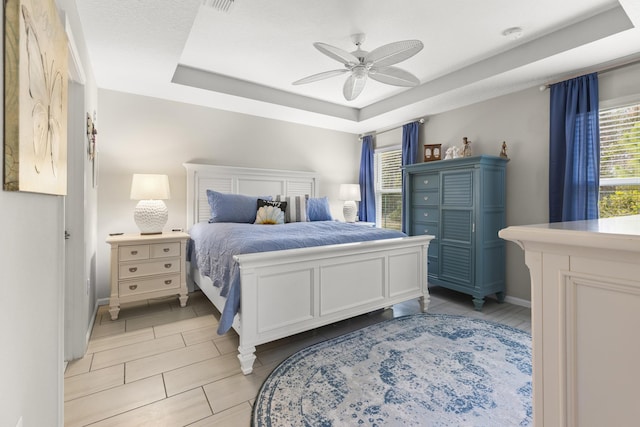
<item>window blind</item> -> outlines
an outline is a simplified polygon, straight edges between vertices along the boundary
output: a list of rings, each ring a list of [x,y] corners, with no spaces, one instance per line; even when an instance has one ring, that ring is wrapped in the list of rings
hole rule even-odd
[[[402,156],[401,150],[391,150],[378,153],[377,157],[379,165],[379,178],[378,182],[380,190],[392,190],[401,191],[402,181],[401,156]]]
[[[601,183],[612,185],[631,184],[640,185],[640,104],[630,106],[600,110],[600,143],[601,147],[600,174]]]
[[[374,158],[376,174],[376,215],[380,227],[401,230],[402,206],[402,149],[392,149],[390,150],[380,151],[376,152]]]
[[[640,104],[626,106],[604,109],[599,112],[600,138],[600,184],[599,213],[602,218],[618,216],[640,214]]]

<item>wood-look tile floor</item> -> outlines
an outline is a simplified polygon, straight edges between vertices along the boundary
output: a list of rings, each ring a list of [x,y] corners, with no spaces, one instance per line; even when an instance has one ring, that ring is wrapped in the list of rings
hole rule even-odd
[[[220,337],[216,332],[219,313],[202,293],[191,293],[187,306],[180,308],[176,297],[151,300],[123,305],[118,320],[111,322],[107,305],[99,308],[86,355],[81,359],[69,363],[65,373],[65,426],[136,426],[249,426],[253,401],[262,383],[274,367],[296,351],[317,342],[394,317],[419,312],[418,300],[406,302],[387,310],[381,310],[257,347],[257,358],[252,375],[241,374],[236,354],[239,337],[232,331]],[[429,313],[459,314],[498,322],[531,332],[531,310],[527,308],[488,299],[482,312],[474,311],[471,297],[437,287],[431,287]]]

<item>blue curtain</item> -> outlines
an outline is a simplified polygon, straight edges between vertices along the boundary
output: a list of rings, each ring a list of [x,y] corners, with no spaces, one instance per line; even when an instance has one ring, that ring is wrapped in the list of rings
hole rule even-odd
[[[582,220],[598,218],[599,174],[600,152],[598,105],[598,80],[596,72],[552,85],[550,96],[550,138],[549,161],[549,222]]]
[[[359,176],[359,181],[361,196],[360,208],[358,214],[359,221],[376,222],[375,194],[374,181],[374,147],[372,134],[363,137],[362,145],[360,171]]]
[[[413,164],[417,162],[419,153],[418,141],[419,129],[419,122],[414,122],[403,125],[402,144],[402,166]],[[402,183],[403,205],[406,206],[405,200],[406,190],[406,185],[404,179],[404,174],[403,172]],[[402,226],[402,231],[406,233],[406,225],[403,219]]]

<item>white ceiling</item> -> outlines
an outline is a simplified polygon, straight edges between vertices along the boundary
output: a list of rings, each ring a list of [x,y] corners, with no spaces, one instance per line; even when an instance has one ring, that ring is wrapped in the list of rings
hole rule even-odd
[[[76,0],[98,87],[357,133],[382,129],[416,118],[430,115],[504,94],[640,58],[640,4],[640,0],[440,0],[236,0],[227,13],[201,5],[201,0]],[[346,101],[342,95],[343,76],[294,87],[291,82],[315,73],[341,68],[341,64],[322,54],[313,47],[313,42],[323,42],[350,51],[354,50],[350,35],[365,32],[366,38],[362,48],[369,51],[393,41],[419,39],[426,45],[417,55],[397,65],[417,76],[422,84],[414,88],[389,86],[369,79],[362,94],[355,101]],[[513,41],[501,34],[509,27],[522,27],[522,38]]]

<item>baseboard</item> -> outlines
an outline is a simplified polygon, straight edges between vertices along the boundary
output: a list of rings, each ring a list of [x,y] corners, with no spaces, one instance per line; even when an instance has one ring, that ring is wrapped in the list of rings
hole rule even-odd
[[[512,304],[529,308],[531,308],[531,301],[509,296],[506,296],[504,301]]]
[[[88,345],[95,321],[97,314],[97,313],[99,306],[104,305],[108,305],[109,301],[109,298],[103,298],[97,300],[95,305],[94,308],[89,326],[89,327],[86,334],[86,341],[87,345]]]
[[[86,344],[88,345],[95,321],[99,305],[98,300],[94,306],[94,308],[86,335],[85,340],[86,338]]]

